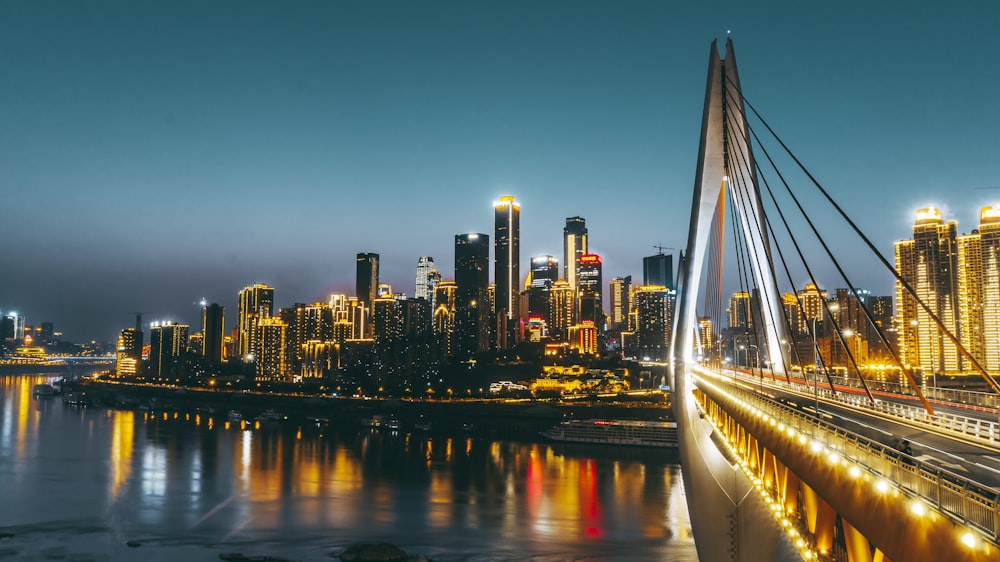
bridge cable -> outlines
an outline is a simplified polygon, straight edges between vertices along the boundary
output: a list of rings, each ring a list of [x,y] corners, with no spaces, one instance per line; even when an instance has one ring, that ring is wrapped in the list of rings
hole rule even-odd
[[[748,125],[754,138],[785,187],[798,209],[831,260],[844,281],[848,286],[869,322],[882,342],[890,352],[890,355],[906,377],[915,392],[930,415],[934,415],[934,411],[911,375],[892,348],[868,307],[853,288],[854,286],[827,244],[793,192],[753,128]],[[874,400],[851,352],[836,320],[831,313],[828,303],[824,301],[824,307],[830,316],[839,340],[846,351],[849,359],[859,374],[859,378],[872,401]],[[772,129],[768,128],[772,135],[776,137]],[[758,118],[761,116],[755,112]]]
[[[789,238],[794,246],[801,262],[805,268],[813,284],[817,285],[814,276],[808,262],[805,258],[796,238],[792,232],[783,211],[778,203],[762,169],[758,166],[761,178],[789,236]],[[780,245],[774,244],[778,253],[790,285],[794,286],[794,284]],[[807,328],[812,340],[814,351],[821,357],[816,343],[818,340],[814,324],[807,322]],[[835,391],[836,389],[828,370],[823,370],[823,373],[826,378],[831,391]],[[800,300],[796,298],[797,306],[802,317],[805,318],[805,310]],[[770,221],[768,220],[767,225],[770,230],[772,237],[777,240],[776,234]],[[758,144],[770,161],[770,157],[766,150],[760,144],[758,138]],[[867,386],[863,379],[861,381],[867,392]],[[870,400],[875,401],[870,392],[868,392]],[[827,314],[833,318],[827,306]],[[791,326],[788,326],[789,333],[791,333]],[[852,362],[857,370],[856,363]],[[850,356],[849,349],[847,354]],[[798,338],[794,338],[796,342]],[[797,348],[796,355],[798,357]]]
[[[761,204],[760,211],[764,224],[768,227],[772,239],[776,240],[775,234],[772,227],[765,208]],[[741,190],[741,202],[753,198],[740,178],[737,182]],[[785,361],[787,356],[779,349],[779,355],[782,359],[782,364],[785,369],[785,377],[788,382],[791,382],[789,373],[790,369],[790,365]],[[782,304],[782,313],[781,317],[788,335],[792,336],[793,332],[791,329],[789,318],[784,314],[784,308]],[[780,247],[776,245],[775,247],[779,254],[779,258],[785,269],[786,274],[789,278],[789,282],[792,283],[791,278]],[[777,280],[776,272],[772,261],[768,261],[768,265],[772,279]],[[745,169],[751,169],[747,164],[747,154],[741,152],[739,155],[744,165]],[[761,227],[757,222],[757,218],[753,217],[756,229],[764,238],[764,233]],[[774,312],[771,308],[766,311],[772,323],[775,323]],[[750,146],[748,138],[744,138],[744,145],[748,147]],[[759,172],[761,171],[759,167],[755,165],[754,169]],[[798,359],[798,351],[796,348],[795,353],[796,359]],[[757,262],[758,268],[761,267],[758,256]],[[772,369],[772,379],[775,379],[774,375]]]
[[[957,338],[923,300],[919,298],[911,285],[888,261],[870,240],[850,218],[787,146],[773,130],[741,92],[741,97],[771,134],[828,201],[881,262],[886,269],[890,271],[899,283],[932,319],[935,323],[955,346],[960,353],[971,362],[982,377],[996,393],[1000,395],[1000,387],[980,363],[961,343]],[[907,372],[907,377],[916,390],[916,383]]]
[[[753,206],[754,202],[752,195],[748,187],[744,183],[741,175],[734,177],[730,174],[732,166],[726,171],[732,183],[728,186],[734,199],[738,196],[740,208],[744,211],[739,216],[744,217],[748,216],[747,209],[747,205]],[[761,262],[762,257],[756,251],[750,252],[749,243],[746,255],[748,260],[753,262],[759,271],[762,267]],[[753,168],[747,164],[747,156],[743,151],[739,151],[737,154],[743,164],[742,168],[747,171],[753,177]],[[766,311],[767,318],[774,326],[775,322],[772,308],[768,307]],[[768,357],[772,358],[776,355],[775,350],[769,349],[769,342],[765,340],[765,348],[768,353]],[[757,336],[758,329],[754,328],[753,333],[754,341],[759,353],[760,342]],[[754,216],[754,227],[759,234],[763,234],[756,216]],[[782,363],[783,367],[788,367],[784,362],[784,357],[778,349],[777,355],[782,358]],[[731,146],[741,144],[734,139],[728,144]],[[765,313],[761,310],[760,315],[760,321],[763,322]],[[768,247],[764,244],[761,251],[768,252]],[[760,370],[760,375],[763,379],[763,368],[759,364]],[[748,146],[747,139],[743,138],[743,146]],[[786,369],[785,377],[790,383],[790,378]],[[772,369],[771,373],[772,379],[777,380]],[[751,225],[748,223],[743,226],[749,229]],[[760,211],[763,216],[765,212],[761,206]],[[731,127],[727,129],[730,131],[739,127]],[[772,268],[771,272],[773,280],[774,272]],[[724,112],[728,119],[729,112]],[[745,235],[745,230],[740,233]],[[764,217],[766,222],[766,214]],[[750,302],[752,304],[752,298]]]
[[[824,248],[828,256],[840,273],[844,282],[851,288],[853,285],[830,250],[825,241],[816,228],[814,224],[787,183],[768,152],[748,122],[747,126],[778,176],[782,181],[803,217],[809,225],[817,239]],[[855,358],[848,345],[840,325],[832,313],[829,303],[824,300],[823,305],[832,324],[837,337],[846,353],[850,364],[858,374],[858,378],[870,400],[874,403],[874,398],[864,378]],[[764,183],[780,215],[784,219],[784,215],[765,177]],[[812,278],[812,274],[808,267],[808,263],[800,254],[800,258]],[[852,290],[861,307],[865,308],[864,304],[853,290]],[[833,386],[829,373],[825,373],[832,390]],[[795,237],[789,230],[790,239],[795,243]],[[874,319],[869,315],[869,319],[874,323]],[[759,170],[761,174],[763,179],[763,170]],[[812,279],[814,286],[816,279]]]

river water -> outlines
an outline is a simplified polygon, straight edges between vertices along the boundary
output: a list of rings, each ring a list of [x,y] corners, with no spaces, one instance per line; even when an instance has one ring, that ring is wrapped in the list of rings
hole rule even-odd
[[[489,438],[287,424],[248,429],[227,421],[225,414],[156,413],[64,405],[58,397],[32,397],[32,385],[49,380],[47,376],[0,376],[0,531],[14,535],[0,540],[0,559],[96,561],[208,561],[230,552],[295,560],[329,560],[353,542],[389,542],[437,561],[696,560],[678,458],[674,453],[644,449],[523,442]]]

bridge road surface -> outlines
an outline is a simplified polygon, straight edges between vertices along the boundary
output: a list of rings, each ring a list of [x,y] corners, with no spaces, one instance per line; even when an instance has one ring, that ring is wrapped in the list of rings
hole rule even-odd
[[[911,443],[913,457],[919,461],[945,470],[991,488],[1000,489],[1000,448],[976,444],[939,430],[931,431],[908,425],[904,420],[871,410],[854,407],[834,401],[827,401],[820,397],[820,418],[826,422],[892,448],[904,439]],[[765,376],[763,388],[764,393],[775,401],[796,409],[809,416],[815,416],[815,397],[811,394],[795,392],[782,388],[768,385]],[[954,410],[957,414],[994,420],[993,416],[987,413],[972,411],[956,406],[945,406],[935,402],[935,411]],[[742,375],[738,380],[739,387],[760,393],[761,389],[759,376],[750,381]],[[728,377],[729,384],[734,384],[733,378]],[[909,405],[914,402],[905,400]],[[725,379],[714,379],[720,382]]]

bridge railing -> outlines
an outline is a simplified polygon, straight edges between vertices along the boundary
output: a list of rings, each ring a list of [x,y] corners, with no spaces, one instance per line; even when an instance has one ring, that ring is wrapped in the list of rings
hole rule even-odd
[[[761,382],[770,386],[775,386],[804,394],[811,394],[824,400],[835,401],[855,407],[877,411],[915,423],[962,435],[987,444],[995,445],[1000,442],[1000,419],[986,419],[944,412],[938,412],[933,416],[928,415],[922,407],[877,398],[874,405],[865,394],[830,390],[825,381],[821,381],[818,389],[814,381],[791,382],[779,377],[771,378],[767,373]],[[987,394],[963,392],[960,396],[967,400],[964,404],[982,405],[991,402]],[[840,386],[845,377],[834,377],[834,384]],[[960,395],[955,390],[955,397]],[[981,406],[985,409],[990,406]]]
[[[822,444],[821,449],[812,449],[813,455],[825,449],[829,453],[835,453],[868,472],[876,482],[876,491],[885,493],[893,483],[905,494],[920,500],[957,521],[976,529],[996,543],[1000,542],[1000,490],[988,486],[914,458],[897,450],[768,398],[756,392],[730,385],[724,391],[717,385],[711,385],[746,404],[749,408],[781,420],[781,424],[808,437],[803,444],[807,449],[812,446],[809,441]],[[721,381],[727,378],[706,370],[699,370],[705,377],[698,376],[704,383],[716,379]]]

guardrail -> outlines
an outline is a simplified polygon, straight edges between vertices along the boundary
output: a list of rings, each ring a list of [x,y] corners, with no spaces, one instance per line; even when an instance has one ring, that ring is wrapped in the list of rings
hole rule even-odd
[[[818,389],[811,380],[805,383],[791,382],[779,377],[771,378],[755,375],[753,381],[776,387],[814,396],[826,400],[833,401],[859,408],[877,411],[906,421],[962,435],[988,445],[1000,445],[1000,416],[996,421],[956,414],[939,412],[931,417],[922,407],[878,399],[878,394],[873,405],[866,395],[832,390],[822,382]],[[969,393],[978,395],[983,403],[987,402],[983,393]],[[858,389],[860,386],[847,385]],[[961,402],[961,404],[969,404],[972,402]],[[836,386],[841,383],[835,380]],[[749,380],[744,376],[744,382]]]
[[[726,377],[698,368],[695,377],[703,384],[708,383],[717,390],[742,402],[751,410],[756,409],[779,420],[786,426],[834,451],[849,461],[866,470],[876,478],[895,483],[900,490],[923,501],[954,520],[978,530],[995,543],[1000,543],[1000,490],[991,487],[919,460],[892,448],[772,400],[755,392],[730,385],[725,390],[703,377],[709,376],[724,381]]]

